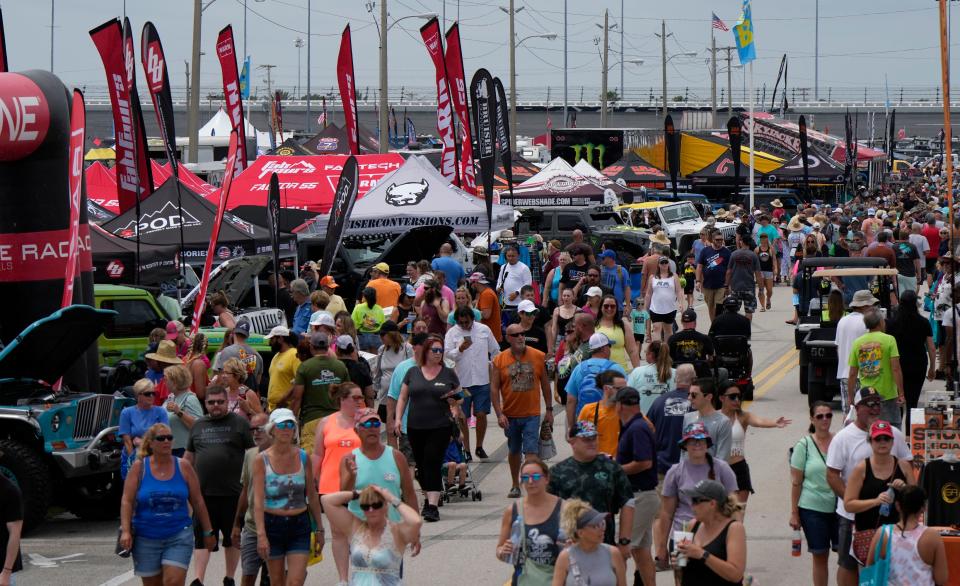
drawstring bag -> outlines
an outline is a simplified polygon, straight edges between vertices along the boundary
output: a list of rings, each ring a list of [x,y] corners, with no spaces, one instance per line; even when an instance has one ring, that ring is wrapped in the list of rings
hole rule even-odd
[[[540,431],[538,457],[545,461],[557,455],[557,450],[556,445],[553,439],[553,425],[545,419],[541,424]]]

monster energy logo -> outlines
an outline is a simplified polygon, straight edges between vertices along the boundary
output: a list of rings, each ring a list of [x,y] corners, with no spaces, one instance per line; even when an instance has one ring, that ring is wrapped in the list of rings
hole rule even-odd
[[[574,165],[583,158],[591,165],[601,169],[605,167],[604,160],[606,149],[606,145],[602,144],[596,145],[592,143],[587,143],[583,144],[578,144],[570,145],[574,152]],[[596,154],[597,164],[594,163],[594,157]]]

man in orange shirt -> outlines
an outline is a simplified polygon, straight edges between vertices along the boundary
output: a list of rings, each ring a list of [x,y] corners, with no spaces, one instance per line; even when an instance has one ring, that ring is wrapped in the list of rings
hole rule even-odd
[[[509,348],[499,353],[493,360],[491,366],[491,399],[498,423],[505,431],[508,447],[508,462],[510,467],[512,487],[508,494],[508,498],[519,498],[521,494],[519,483],[519,475],[521,464],[521,454],[527,457],[536,456],[539,451],[539,443],[541,394],[546,406],[544,420],[553,424],[553,408],[549,382],[546,372],[544,353],[527,345],[521,324],[510,324],[506,330]]]
[[[620,422],[616,407],[616,395],[619,390],[627,386],[627,381],[622,373],[612,370],[608,370],[597,374],[597,386],[603,390],[603,397],[600,401],[584,405],[578,416],[578,421],[588,421],[593,423],[598,433],[598,450],[614,459],[616,455],[620,432]]]
[[[370,270],[371,277],[367,285],[377,291],[377,304],[386,310],[397,306],[401,290],[400,285],[389,278],[389,265],[383,261],[373,266]]]
[[[503,338],[502,333],[501,314],[499,300],[496,293],[492,288],[486,275],[480,272],[475,272],[470,275],[469,280],[475,287],[477,298],[477,309],[481,314],[481,322],[489,327],[498,343],[503,347],[502,342]]]

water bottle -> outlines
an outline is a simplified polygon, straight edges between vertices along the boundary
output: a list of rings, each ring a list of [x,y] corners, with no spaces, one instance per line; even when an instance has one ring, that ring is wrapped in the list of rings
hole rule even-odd
[[[798,529],[793,532],[793,536],[791,546],[791,555],[794,557],[801,557],[802,537],[801,530]]]
[[[517,565],[520,556],[520,552],[523,528],[519,517],[513,521],[511,529],[510,540],[513,545],[509,560],[509,564],[513,566]]]
[[[881,503],[879,511],[879,515],[882,517],[890,516],[889,515],[891,511],[892,503]],[[887,489],[886,493],[892,500],[895,495],[895,490],[891,487]]]

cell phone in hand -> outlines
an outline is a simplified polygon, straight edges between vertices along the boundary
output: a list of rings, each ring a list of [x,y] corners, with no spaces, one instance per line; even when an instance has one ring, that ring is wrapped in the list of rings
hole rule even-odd
[[[470,335],[466,335],[462,338],[468,343],[471,343],[472,345],[472,338]]]

